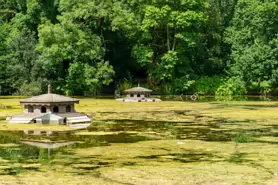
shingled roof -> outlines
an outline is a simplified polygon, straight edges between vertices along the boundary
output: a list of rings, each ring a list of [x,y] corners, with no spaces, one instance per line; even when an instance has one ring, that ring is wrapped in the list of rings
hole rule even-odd
[[[79,100],[65,96],[60,95],[52,93],[51,94],[52,87],[51,89],[51,85],[48,85],[48,94],[45,94],[37,96],[27,99],[26,99],[19,102],[23,104],[26,103],[79,103]]]
[[[139,87],[135,87],[130,89],[125,90],[125,92],[129,93],[134,92],[134,93],[137,92],[135,93],[140,92],[152,92],[152,90],[141,87],[137,86]]]
[[[49,94],[45,94],[37,96],[27,99],[20,101],[20,103],[64,103],[62,102],[69,103],[67,102],[75,103],[79,103],[79,100],[72,98],[56,94],[52,94],[53,93]]]

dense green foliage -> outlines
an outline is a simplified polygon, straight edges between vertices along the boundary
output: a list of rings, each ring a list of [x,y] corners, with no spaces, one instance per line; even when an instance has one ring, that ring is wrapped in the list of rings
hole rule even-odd
[[[112,0],[0,0],[0,94],[11,94],[30,95],[45,92],[48,83],[52,84],[55,92],[71,94],[90,94],[97,95],[101,93],[104,87],[110,86],[120,92],[126,87],[139,82],[161,94],[192,94],[226,96],[246,94],[264,94],[275,93],[278,82],[278,4],[277,0],[131,0],[124,1]]]

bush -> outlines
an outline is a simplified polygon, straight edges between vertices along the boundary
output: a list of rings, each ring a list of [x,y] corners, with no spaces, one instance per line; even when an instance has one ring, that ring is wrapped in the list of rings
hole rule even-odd
[[[133,87],[132,82],[132,80],[130,79],[125,79],[127,78],[123,79],[122,82],[121,80],[117,86],[117,93],[120,93],[121,95],[125,93],[124,92],[125,90]]]
[[[191,90],[192,92],[192,88],[195,82],[195,80],[191,80],[189,77],[189,75],[186,75],[180,78],[175,79],[174,84],[174,91],[179,94],[184,93],[185,93]]]
[[[223,83],[224,79],[222,76],[213,76],[211,77],[205,76],[196,81],[195,86],[196,91],[195,92],[200,95],[215,95],[216,92],[220,85]]]
[[[26,96],[30,96],[39,95],[41,92],[41,82],[37,81],[35,81],[28,83],[26,82],[24,83],[20,86],[15,94],[15,95]]]
[[[242,79],[235,77],[233,77],[229,79],[221,85],[218,88],[215,95],[218,96],[224,96],[229,97],[237,95],[243,95],[247,93],[246,86],[245,82],[241,80]]]
[[[172,95],[173,93],[173,85],[169,83],[167,83],[160,85],[160,86],[158,90],[159,94],[162,95]]]
[[[273,91],[272,85],[271,81],[264,81],[260,82],[260,86],[258,83],[259,82],[252,82],[250,86],[248,88],[248,92],[259,94],[266,96],[267,95],[272,91]]]
[[[66,96],[72,96],[73,94],[72,90],[66,90],[65,93],[66,91]]]

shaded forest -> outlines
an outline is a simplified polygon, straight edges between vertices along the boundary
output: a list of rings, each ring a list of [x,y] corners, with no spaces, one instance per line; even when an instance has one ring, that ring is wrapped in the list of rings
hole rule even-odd
[[[249,94],[277,95],[278,79],[278,0],[126,0],[122,1],[118,0],[0,0],[0,95],[34,95],[46,92],[47,84],[51,83],[56,92],[71,95],[99,95],[107,91],[111,93],[118,92],[135,84],[139,83],[143,86],[154,89],[156,93],[164,95],[171,94],[190,94],[227,96]]]

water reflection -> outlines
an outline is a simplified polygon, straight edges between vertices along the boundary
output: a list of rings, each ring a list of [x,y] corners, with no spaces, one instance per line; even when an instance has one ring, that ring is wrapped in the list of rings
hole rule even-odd
[[[236,128],[228,127],[224,130],[220,127],[230,125],[239,124],[239,122],[231,123],[220,121],[213,123],[207,123],[203,125],[197,122],[171,122],[155,121],[133,120],[112,120],[99,123],[85,130],[67,131],[51,131],[35,130],[13,131],[0,131],[0,159],[6,162],[1,166],[6,166],[5,170],[0,169],[0,174],[17,175],[23,171],[40,170],[40,167],[24,167],[27,165],[63,165],[90,164],[89,168],[85,166],[79,168],[85,170],[92,170],[104,165],[111,165],[109,164],[95,163],[104,161],[98,161],[98,156],[93,156],[78,158],[76,155],[76,149],[97,147],[110,145],[114,143],[133,143],[141,141],[152,140],[190,139],[195,140],[200,140],[214,142],[224,141],[245,142],[254,142],[253,137],[270,136],[277,137],[277,126],[269,126],[266,128],[255,129],[250,127],[246,132],[238,134],[240,130]],[[197,160],[202,160],[205,155],[208,159],[211,154],[199,152],[190,155],[184,152],[169,154],[176,160],[183,162],[191,162]],[[237,161],[240,156],[235,155],[231,160]],[[159,156],[150,156],[153,158],[159,158]],[[256,142],[271,142],[269,141],[257,141]],[[275,145],[277,142],[270,141]],[[240,124],[249,124],[247,122]]]
[[[28,140],[24,141],[24,140],[20,142],[27,145],[33,146],[44,149],[47,149],[48,153],[48,157],[50,157],[51,153],[51,149],[55,149],[60,148],[66,146],[72,145],[76,143],[75,141],[69,142],[59,142],[55,141],[57,142],[47,141],[36,141]]]
[[[182,94],[183,95],[153,95],[153,97],[163,99],[161,100],[168,101],[188,101],[205,102],[209,102],[219,100],[226,100],[245,101],[278,101],[278,97],[276,96],[262,96],[258,95],[250,96],[252,95],[244,96],[225,96],[221,97],[209,96],[195,95],[195,99],[193,95],[193,94],[186,95]],[[114,101],[115,97],[113,96],[99,96],[93,98],[100,99],[113,99]],[[79,97],[79,99],[82,99],[82,97]]]
[[[159,98],[165,101],[186,101],[203,102],[222,101],[232,101],[230,100],[237,101],[278,101],[278,97],[276,96],[217,96],[219,97],[214,96],[210,96],[194,95],[166,95],[162,96],[153,96]]]
[[[75,149],[80,148],[87,148],[110,145],[110,143],[130,143],[147,140],[150,138],[133,133],[123,133],[103,135],[78,135],[78,131],[53,131],[31,130],[25,130],[23,131],[0,131],[0,159],[6,161],[1,166],[5,168],[0,168],[0,175],[17,175],[23,172],[30,171],[40,171],[40,167],[36,165],[47,165],[51,166],[56,164],[58,165],[75,164],[73,163],[79,164],[81,159],[75,158]]]
[[[56,131],[49,131],[33,130],[24,130],[24,132],[23,130],[24,134],[29,135],[33,134],[34,135],[39,135],[46,134],[48,136],[52,135],[53,133],[54,132]]]

